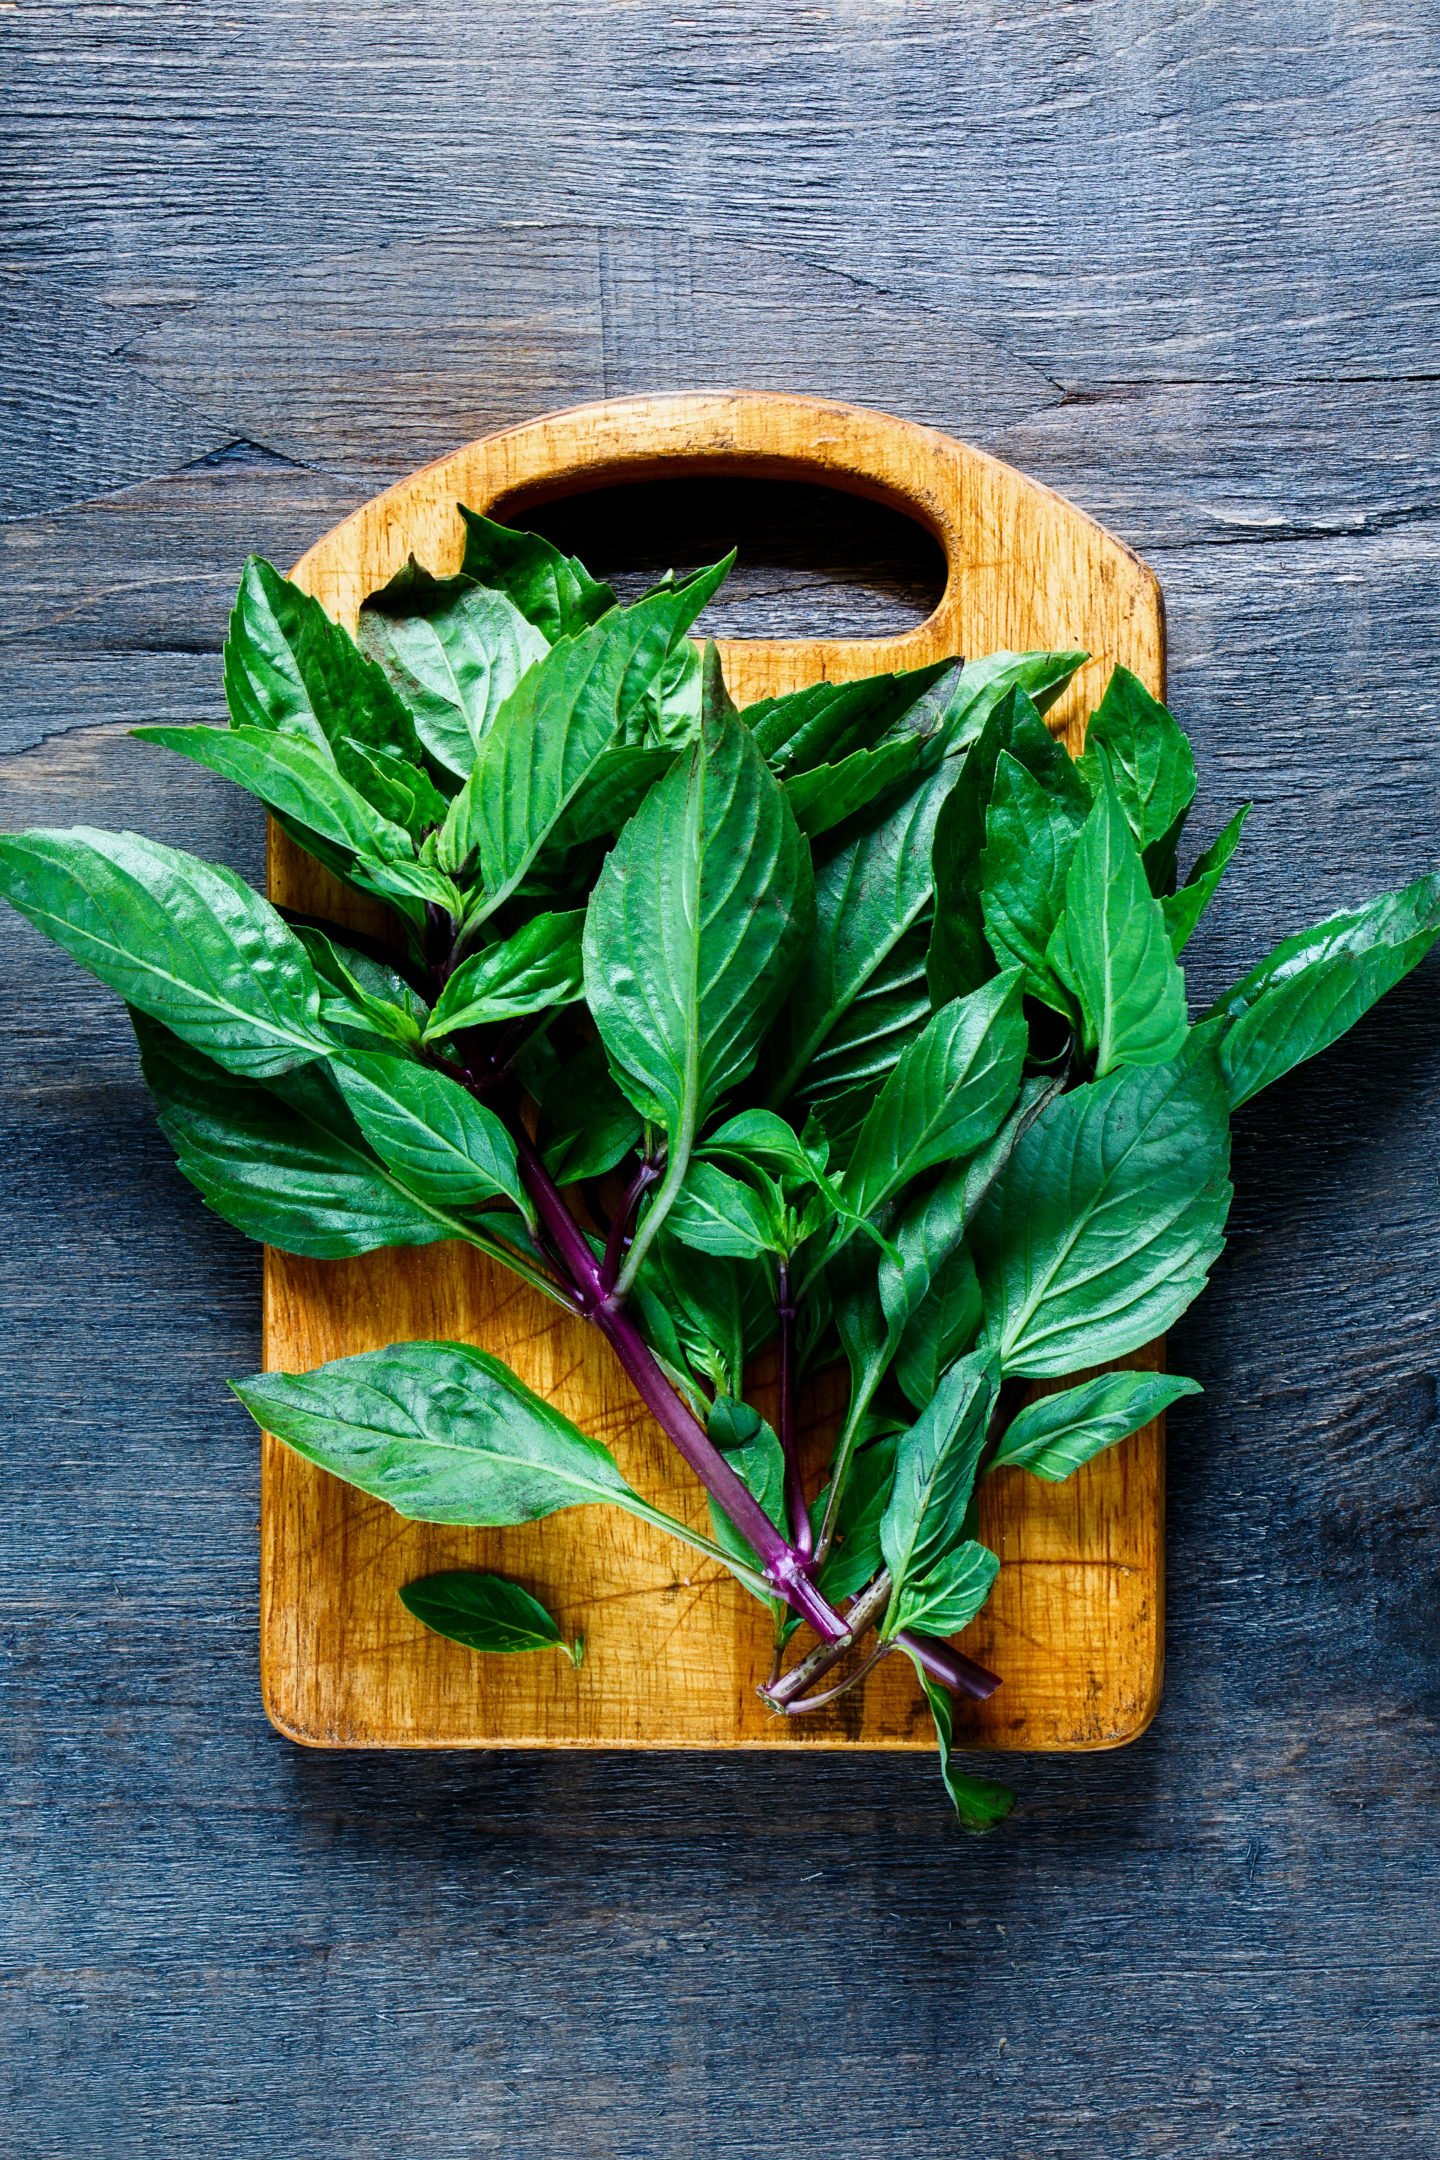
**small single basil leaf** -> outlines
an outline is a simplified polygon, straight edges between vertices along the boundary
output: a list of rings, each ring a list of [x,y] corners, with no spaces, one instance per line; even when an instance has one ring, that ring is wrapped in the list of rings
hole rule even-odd
[[[1017,1798],[1013,1790],[995,1781],[974,1778],[959,1771],[953,1763],[953,1698],[947,1689],[931,1677],[917,1661],[912,1658],[935,1723],[939,1745],[942,1778],[962,1827],[974,1833],[987,1833],[1010,1814]]]
[[[230,1385],[257,1423],[302,1456],[392,1507],[407,1519],[459,1525],[505,1527],[536,1520],[570,1506],[612,1504],[651,1518],[606,1449],[531,1391],[497,1358],[466,1344],[438,1341],[400,1343],[329,1363],[305,1374],[265,1373]]]
[[[171,749],[242,787],[286,820],[287,829],[303,828],[340,848],[367,855],[403,858],[414,852],[409,832],[382,815],[344,778],[329,755],[306,736],[261,728],[196,726],[142,727],[130,731],[137,739]]]
[[[1432,874],[1284,940],[1270,955],[1215,1002],[1206,1018],[1219,1020],[1220,1059],[1233,1110],[1295,1066],[1329,1046],[1424,957],[1440,932],[1440,875]]]
[[[492,720],[465,785],[452,803],[441,837],[441,860],[446,868],[460,872],[475,862],[490,912],[517,889],[564,812],[589,781],[603,753],[615,744],[627,697],[637,696],[663,663],[670,639],[692,623],[726,573],[728,561],[698,574],[684,585],[610,613],[590,628],[563,639],[524,676]]]
[[[448,812],[449,797],[438,790],[427,772],[413,763],[350,738],[349,747],[362,762],[367,775],[363,789],[367,798],[387,817],[405,828],[417,843],[441,825]]]
[[[1161,901],[1167,933],[1173,954],[1178,959],[1218,887],[1239,842],[1251,805],[1246,802],[1196,861],[1184,885]]]
[[[659,1219],[682,1181],[699,1127],[724,1092],[747,1075],[814,928],[813,882],[808,852],[781,792],[749,735],[725,704],[714,660],[715,691],[700,740],[653,790],[610,852],[589,902],[584,940],[586,997],[618,1083],[644,1118],[664,1128],[669,1148],[665,1179],[631,1250],[643,1252],[647,1223]]]
[[[1047,958],[1047,949],[1065,904],[1066,879],[1087,811],[1070,798],[1048,791],[1008,752],[999,753],[986,818],[986,843],[981,862],[981,906],[986,935],[1000,967],[1019,965],[1024,971],[1026,991],[1071,1019],[1074,1005]]]
[[[979,1541],[967,1540],[940,1555],[922,1581],[908,1581],[895,1604],[893,1629],[913,1629],[941,1637],[952,1635],[966,1627],[986,1603],[999,1570],[999,1558]]]
[[[613,588],[592,578],[578,559],[566,555],[538,534],[510,529],[462,506],[459,512],[466,528],[461,575],[503,593],[551,644],[584,629],[617,604]]]
[[[412,713],[417,734],[437,761],[462,779],[472,770],[479,744],[498,711],[527,670],[546,655],[550,642],[503,592],[483,587],[467,576],[437,580],[412,560],[388,585],[365,601],[358,622],[358,644],[378,662]]]
[[[671,1204],[667,1220],[671,1233],[690,1249],[737,1259],[753,1259],[767,1253],[783,1252],[786,1248],[783,1208],[772,1184],[768,1196],[706,1161],[693,1161]]]
[[[880,1435],[859,1449],[853,1458],[836,1513],[830,1548],[816,1576],[817,1587],[833,1605],[855,1594],[871,1580],[883,1563],[879,1529],[893,1484],[898,1435]],[[828,1487],[819,1496],[812,1512],[816,1530],[824,1519],[829,1493]]]
[[[328,1046],[320,1024],[320,989],[304,949],[275,909],[232,872],[140,836],[77,828],[0,836],[0,895],[126,1002],[151,1015],[230,1071],[258,1077],[279,1073],[321,1054]]]
[[[404,1607],[429,1630],[478,1652],[505,1654],[558,1649],[578,1668],[583,1659],[583,1637],[568,1643],[554,1618],[529,1592],[503,1576],[455,1569],[433,1574],[401,1587],[398,1593]]]
[[[610,838],[624,827],[654,785],[673,766],[677,753],[674,749],[620,745],[601,752],[584,787],[557,822],[540,860],[540,868],[593,840]]]
[[[324,1064],[308,1065],[268,1085],[230,1075],[140,1012],[132,1012],[143,1072],[162,1130],[176,1154],[177,1166],[216,1214],[246,1236],[305,1257],[345,1258],[388,1246],[418,1246],[467,1235],[469,1226],[407,1191],[367,1148]]]
[[[867,678],[845,684],[819,683],[783,696],[763,700],[744,709],[740,716],[765,757],[786,779],[836,761],[878,742],[953,665],[947,660],[917,669]]]
[[[900,1610],[924,1598],[927,1584],[947,1585],[946,1558],[963,1540],[964,1522],[999,1382],[998,1367],[988,1350],[958,1360],[945,1375],[938,1391],[898,1444],[893,1491],[881,1523],[881,1547],[894,1587],[882,1631],[888,1639],[906,1624]]]
[[[1100,1078],[1120,1065],[1162,1066],[1179,1052],[1188,1025],[1184,976],[1173,956],[1160,902],[1151,895],[1134,837],[1113,787],[1106,780],[1076,842],[1066,877],[1063,955],[1052,945],[1051,958],[1079,1001],[1085,1047]]]
[[[230,620],[223,661],[224,686],[232,724],[299,734],[330,751],[344,776],[363,792],[366,773],[348,746],[353,739],[414,764],[421,761],[421,746],[408,711],[383,672],[315,600],[260,558],[252,557],[246,566]]]
[[[828,1094],[890,1068],[910,1026],[923,1019],[930,1003],[924,982],[924,930],[919,925],[932,897],[930,854],[937,819],[959,762],[947,759],[872,828],[847,841],[815,872],[816,924],[763,1062],[772,1077],[766,1097],[777,1108],[795,1094]],[[868,1001],[878,991],[878,1011]]]
[[[424,1039],[431,1043],[464,1028],[478,1027],[573,1003],[582,996],[581,941],[584,911],[536,915],[510,937],[470,956],[451,975],[437,999]]]
[[[964,664],[947,700],[946,718],[950,739],[959,746],[974,740],[998,704],[1012,691],[1022,692],[1041,715],[1055,703],[1089,655],[1076,651],[1035,651],[1022,653],[998,652]]]
[[[565,1185],[600,1176],[616,1167],[642,1139],[643,1120],[615,1085],[602,1044],[594,1040],[568,1059],[549,1078],[540,1099],[541,1112],[538,1136],[546,1168],[557,1184]]]
[[[323,987],[322,1015],[328,1026],[349,1028],[384,1042],[412,1045],[420,1040],[426,1014],[424,1002],[398,973],[368,956],[341,945],[314,926],[301,924],[294,927]]]
[[[472,1097],[458,1081],[407,1058],[383,1052],[353,1053],[333,1061],[334,1074],[360,1129],[377,1154],[418,1193],[443,1205],[466,1207],[505,1195],[530,1219],[531,1206],[520,1178],[514,1143],[498,1117]]]
[[[1063,1482],[1079,1467],[1158,1417],[1178,1400],[1203,1392],[1196,1381],[1150,1371],[1108,1372],[1058,1393],[1048,1394],[1025,1406],[1008,1427],[989,1468],[1019,1467],[1049,1482]]]
[[[749,1491],[782,1534],[788,1534],[785,1500],[785,1467],[782,1447],[772,1427],[748,1403],[722,1392],[711,1407],[707,1423],[708,1436],[720,1448]],[[716,1543],[741,1566],[763,1576],[763,1566],[754,1551],[712,1499],[708,1508]],[[781,1600],[765,1599],[777,1613],[784,1610]]]
[[[967,753],[935,825],[932,846],[935,911],[927,961],[931,998],[938,1005],[976,988],[996,972],[985,930],[982,891],[987,818],[999,756],[1005,751],[1058,803],[1084,815],[1089,808],[1090,790],[1065,749],[1051,735],[1032,700],[1012,682],[994,702]]]
[[[1175,842],[1196,791],[1196,770],[1189,742],[1165,706],[1153,696],[1129,669],[1116,665],[1100,705],[1088,722],[1081,768],[1098,791],[1103,769],[1108,769],[1127,822],[1141,851],[1162,847],[1161,875],[1173,875]]]
[[[903,1054],[863,1123],[839,1189],[857,1214],[869,1215],[925,1169],[974,1152],[994,1135],[1012,1104],[1020,1082],[1027,1038],[1021,1003],[1021,977],[1016,969],[969,995],[942,1007]]]
[[[911,734],[872,749],[856,750],[840,761],[811,768],[786,781],[785,793],[802,831],[812,840],[831,830],[903,782],[918,769],[927,751],[926,739]]]
[[[1222,1248],[1230,1198],[1228,1105],[1216,1055],[1197,1032],[1168,1066],[1121,1068],[1106,1078],[1054,1098],[1020,1136],[1005,1168],[977,1211],[971,1236],[985,1301],[987,1335],[999,1348],[1007,1375],[1056,1376],[1134,1351],[1170,1327],[1202,1288]]]
[[[974,1261],[963,1242],[937,1267],[927,1293],[907,1323],[894,1357],[894,1375],[907,1398],[918,1410],[934,1396],[948,1367],[974,1344],[983,1320],[983,1304]]]

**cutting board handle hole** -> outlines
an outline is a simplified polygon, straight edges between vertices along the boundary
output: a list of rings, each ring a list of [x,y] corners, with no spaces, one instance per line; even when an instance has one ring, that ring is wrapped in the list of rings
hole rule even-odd
[[[942,548],[928,529],[895,507],[837,489],[791,480],[697,474],[606,485],[537,502],[512,497],[494,510],[503,519],[542,533],[614,585],[623,601],[633,600],[668,568],[683,574],[738,547],[738,563],[726,586],[700,619],[699,631],[719,638],[784,640],[882,638],[906,634],[933,614],[945,589],[946,567]]]

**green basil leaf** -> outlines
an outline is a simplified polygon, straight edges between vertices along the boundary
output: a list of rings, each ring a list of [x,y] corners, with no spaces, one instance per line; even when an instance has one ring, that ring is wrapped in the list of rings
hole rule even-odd
[[[322,1015],[328,1028],[356,1030],[366,1039],[360,1047],[369,1047],[374,1040],[410,1046],[420,1041],[427,1011],[424,1001],[394,969],[334,940],[311,924],[296,924],[295,932],[309,957],[322,986]]]
[[[930,1632],[951,1632],[963,1622],[942,1626],[955,1592],[950,1556],[963,1544],[965,1518],[999,1383],[999,1373],[992,1354],[984,1350],[956,1362],[945,1375],[938,1391],[898,1444],[893,1490],[881,1524],[881,1546],[894,1588],[881,1632],[888,1639],[922,1613],[935,1615]]]
[[[968,996],[942,1007],[902,1055],[861,1128],[839,1189],[857,1214],[869,1215],[928,1167],[974,1152],[996,1133],[1018,1090],[1027,1043],[1019,970],[1013,970]]]
[[[999,1558],[978,1541],[967,1540],[940,1555],[922,1581],[908,1583],[895,1604],[894,1629],[916,1629],[933,1635],[946,1636],[959,1632],[977,1615],[987,1600],[999,1570]]]
[[[415,901],[438,908],[452,919],[458,919],[464,911],[465,901],[454,881],[441,870],[424,861],[384,860],[372,857],[356,857],[342,874],[351,883],[370,893],[388,900],[398,899]]]
[[[418,844],[442,824],[448,812],[449,797],[436,788],[428,773],[413,763],[350,738],[349,747],[364,767],[363,794],[382,814],[404,828]]]
[[[687,1249],[663,1227],[642,1257],[631,1292],[648,1339],[658,1351],[668,1342],[667,1358],[695,1383],[700,1383],[718,1395],[739,1395],[746,1362],[774,1325],[773,1277],[768,1267]]]
[[[816,1575],[817,1586],[833,1605],[853,1595],[869,1583],[884,1562],[879,1530],[893,1487],[898,1435],[882,1435],[858,1450],[852,1459],[836,1512],[830,1548]],[[829,1497],[829,1487],[820,1493],[812,1513],[816,1530],[823,1521]]]
[[[603,751],[596,761],[585,784],[558,821],[542,856],[542,865],[565,856],[590,841],[612,837],[623,828],[653,786],[675,764],[675,749],[621,745]]]
[[[707,1423],[708,1436],[722,1449],[733,1469],[776,1527],[788,1536],[783,1449],[773,1429],[751,1405],[731,1395],[720,1394],[711,1407]],[[739,1565],[763,1577],[763,1567],[757,1555],[713,1500],[708,1505],[715,1542]],[[785,1610],[782,1601],[766,1598],[778,1615]]]
[[[1022,693],[1041,715],[1058,699],[1089,655],[1076,651],[1006,653],[993,654],[965,663],[947,699],[946,717],[951,740],[959,744],[973,741],[997,706],[1013,691]]]
[[[318,1055],[329,1046],[320,1026],[320,991],[304,949],[273,907],[230,871],[136,835],[78,828],[0,836],[0,894],[126,1002],[153,1016],[232,1072],[260,1077],[281,1072]]]
[[[932,1000],[938,1005],[978,987],[996,972],[987,937],[982,900],[987,819],[999,756],[1005,751],[1060,805],[1083,816],[1089,809],[1090,791],[1064,747],[1051,736],[1034,703],[1017,684],[1009,683],[992,704],[982,727],[967,752],[935,825],[932,846],[935,912],[927,965]]]
[[[627,705],[642,695],[664,662],[671,638],[689,627],[727,572],[728,560],[678,586],[611,613],[590,628],[563,639],[523,677],[490,724],[469,777],[452,804],[441,837],[441,861],[448,869],[461,871],[474,859],[483,885],[487,914],[517,889],[568,806],[590,780],[603,753],[614,745]]]
[[[358,622],[358,644],[381,666],[411,712],[417,734],[435,759],[462,779],[472,770],[479,744],[498,711],[527,670],[546,655],[550,642],[502,592],[485,588],[466,575],[439,581],[412,561],[363,605]]]
[[[701,1123],[725,1091],[747,1075],[813,927],[813,884],[808,853],[778,786],[744,727],[718,698],[706,717],[702,738],[652,791],[609,855],[590,899],[584,939],[586,996],[618,1083],[644,1117],[665,1129],[669,1150],[666,1177],[648,1218],[662,1213],[682,1180]],[[644,1219],[635,1240],[643,1253]]]
[[[1025,1406],[1009,1426],[989,1468],[1019,1467],[1049,1482],[1063,1482],[1079,1467],[1158,1417],[1178,1400],[1203,1392],[1195,1381],[1152,1371],[1106,1372],[1059,1393],[1048,1394]]]
[[[981,904],[985,932],[1000,967],[1021,966],[1026,991],[1071,1020],[1074,1002],[1057,978],[1046,953],[1065,904],[1066,879],[1087,812],[1071,799],[1046,790],[1012,755],[1002,751],[996,762],[986,821],[986,843],[981,862]]]
[[[382,1165],[365,1144],[324,1064],[310,1064],[267,1085],[229,1075],[143,1014],[133,1012],[142,1068],[163,1132],[176,1154],[178,1167],[214,1211],[244,1235],[291,1253],[325,1259],[351,1256],[388,1246],[414,1246],[471,1236],[475,1227],[418,1197]]]
[[[286,819],[288,829],[302,828],[339,847],[359,854],[403,858],[414,853],[410,834],[377,811],[342,775],[328,752],[304,735],[253,727],[221,728],[199,725],[180,727],[140,727],[130,731],[137,739],[166,747],[232,781]]]
[[[1332,1044],[1423,958],[1440,932],[1440,876],[1432,874],[1288,938],[1217,1001],[1207,1017],[1220,1021],[1220,1056],[1233,1110],[1295,1066]]]
[[[1026,1082],[1016,1106],[992,1141],[971,1159],[942,1174],[929,1192],[904,1205],[888,1229],[888,1248],[872,1274],[870,1255],[853,1247],[842,1257],[835,1294],[835,1318],[851,1374],[851,1399],[834,1472],[844,1494],[852,1438],[910,1326],[914,1324],[915,1374],[929,1346],[941,1343],[956,1316],[945,1273],[983,1197],[998,1178],[1020,1136],[1038,1112],[1045,1086]],[[932,1287],[937,1293],[937,1311],[925,1313]]]
[[[852,751],[867,749],[893,728],[953,666],[948,660],[918,668],[841,684],[821,683],[748,706],[740,715],[764,756],[785,778],[846,758]]]
[[[812,1182],[824,1172],[824,1164],[802,1141],[789,1124],[775,1112],[754,1107],[730,1117],[703,1141],[702,1153],[724,1154],[748,1163],[755,1163],[775,1173]]]
[[[464,1028],[477,1027],[573,1003],[582,996],[581,936],[584,922],[583,910],[537,915],[511,936],[468,957],[449,978],[437,1000],[424,1036],[428,1044]]]
[[[1214,895],[1239,842],[1251,805],[1246,802],[1196,861],[1184,885],[1160,901],[1173,954],[1178,958]]]
[[[689,1248],[730,1258],[749,1259],[785,1250],[783,1214],[776,1195],[771,1199],[707,1161],[692,1161],[683,1184],[679,1187],[666,1218],[671,1233]]]
[[[925,738],[910,734],[872,749],[856,750],[840,761],[807,769],[786,781],[785,792],[801,830],[812,840],[839,825],[914,774],[928,753]]]
[[[774,1077],[766,1093],[772,1105],[782,1105],[793,1094],[829,1093],[890,1068],[917,1016],[922,1022],[930,1003],[923,981],[923,953],[917,954],[920,920],[932,901],[930,851],[941,804],[954,781],[956,761],[949,759],[871,829],[850,840],[816,870],[816,924],[764,1061]]]
[[[930,1401],[937,1391],[946,1370],[975,1343],[983,1321],[983,1304],[976,1267],[967,1246],[962,1243],[938,1265],[922,1301],[907,1322],[894,1355],[894,1374],[905,1396],[918,1409]]]
[[[520,1177],[514,1144],[498,1116],[477,1101],[458,1081],[407,1058],[382,1052],[357,1052],[334,1060],[334,1074],[360,1129],[375,1152],[417,1193],[442,1205],[465,1206],[507,1196],[529,1220],[533,1211]]]
[[[561,1650],[578,1669],[583,1659],[583,1637],[567,1643],[555,1619],[527,1590],[499,1575],[464,1570],[438,1572],[401,1587],[398,1594],[406,1609],[432,1631],[478,1652],[509,1654],[545,1650]]]
[[[609,1452],[530,1390],[498,1359],[467,1344],[434,1341],[397,1344],[328,1363],[307,1374],[266,1373],[230,1385],[259,1425],[302,1456],[392,1507],[407,1519],[470,1526],[513,1526],[572,1506],[610,1504],[654,1518],[624,1480]]]
[[[408,710],[382,672],[315,600],[260,558],[252,557],[246,566],[230,621],[223,659],[224,686],[232,723],[238,728],[260,728],[301,735],[332,754],[342,774],[364,793],[366,769],[350,747],[353,740],[416,765],[421,761],[421,746]]]
[[[1151,895],[1137,847],[1115,791],[1106,781],[1076,841],[1066,878],[1062,960],[1052,938],[1051,957],[1080,1003],[1085,1048],[1101,1077],[1119,1065],[1161,1066],[1178,1054],[1188,1025],[1184,975],[1174,959],[1160,902]]]
[[[794,1097],[823,1107],[828,1131],[836,1138],[850,1126],[837,1110],[836,1098],[852,1095],[861,1113],[850,1122],[856,1129],[877,1087],[893,1070],[903,1049],[918,1036],[933,1012],[926,976],[927,923],[922,920],[901,936],[836,1015],[822,1043],[800,1075]]]
[[[1167,1330],[1198,1294],[1222,1248],[1230,1197],[1228,1107],[1217,1060],[1208,1045],[1192,1036],[1180,1054],[1164,1067],[1127,1067],[1051,1101],[1018,1140],[1004,1170],[976,1212],[972,1239],[985,1301],[987,1328],[1007,1374],[1055,1376],[1131,1352]]]
[[[1103,771],[1108,770],[1131,832],[1152,868],[1151,849],[1157,850],[1158,890],[1166,890],[1173,877],[1175,844],[1196,791],[1196,772],[1190,744],[1170,713],[1127,668],[1115,666],[1101,704],[1088,722],[1081,767],[1098,792]]]
[[[586,1045],[551,1074],[539,1099],[541,1111],[538,1138],[546,1168],[557,1184],[565,1185],[600,1176],[614,1168],[638,1145],[643,1133],[643,1120],[615,1085],[603,1045],[596,1040]]]
[[[616,595],[610,586],[593,579],[578,560],[565,554],[538,534],[508,528],[461,506],[465,535],[461,575],[504,594],[551,644],[588,627],[616,605]]]
[[[1017,1799],[1013,1790],[994,1781],[974,1778],[959,1771],[952,1762],[954,1698],[913,1659],[935,1724],[939,1746],[942,1778],[962,1827],[978,1834],[991,1830],[1011,1812]]]

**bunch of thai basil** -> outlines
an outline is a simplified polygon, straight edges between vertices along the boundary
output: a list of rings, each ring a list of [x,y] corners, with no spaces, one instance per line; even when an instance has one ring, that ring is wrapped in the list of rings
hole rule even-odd
[[[182,1171],[226,1221],[289,1252],[324,1257],[462,1239],[597,1327],[710,1498],[709,1532],[669,1519],[626,1483],[611,1455],[477,1347],[416,1341],[236,1387],[257,1420],[297,1451],[415,1520],[508,1526],[581,1504],[623,1507],[721,1562],[773,1610],[777,1661],[764,1693],[779,1716],[806,1712],[897,1649],[913,1661],[935,1717],[947,1785],[963,1821],[993,1821],[1011,1798],[951,1763],[952,1699],[996,1684],[949,1642],[983,1606],[1000,1563],[977,1536],[976,1484],[1003,1464],[1059,1481],[1194,1388],[1193,1381],[1114,1368],[1028,1402],[1026,1383],[1113,1366],[1169,1328],[1200,1290],[1224,1243],[1231,1111],[1340,1034],[1421,958],[1440,929],[1440,880],[1432,876],[1289,939],[1193,1023],[1179,957],[1240,839],[1244,810],[1178,875],[1196,773],[1185,735],[1131,674],[1116,668],[1075,761],[1041,719],[1084,655],[1017,653],[805,690],[735,710],[716,660],[686,635],[730,566],[663,583],[630,606],[546,541],[468,514],[462,572],[441,581],[412,564],[364,606],[355,640],[262,560],[247,566],[224,653],[230,725],[136,730],[252,791],[299,846],[394,918],[388,943],[279,912],[230,872],[132,834],[43,830],[0,840],[0,891],[131,1006],[147,1082]],[[494,1652],[561,1644],[553,1619],[516,1583],[458,1572],[402,1588],[411,1610],[451,1637]],[[796,1441],[798,1391],[843,1361],[850,1394],[821,1490],[808,1486]],[[779,1375],[774,1426],[745,1399],[747,1372],[767,1344]]]

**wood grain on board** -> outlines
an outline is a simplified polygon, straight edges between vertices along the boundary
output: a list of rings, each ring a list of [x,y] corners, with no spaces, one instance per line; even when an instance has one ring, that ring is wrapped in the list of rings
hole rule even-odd
[[[267,1439],[262,1509],[262,1660],[267,1710],[285,1733],[318,1746],[928,1747],[934,1732],[907,1663],[890,1659],[830,1713],[779,1720],[755,1696],[770,1655],[764,1610],[725,1574],[617,1510],[574,1510],[519,1529],[483,1533],[410,1524]],[[685,472],[813,481],[896,505],[930,528],[944,550],[947,578],[940,604],[926,622],[889,638],[721,641],[726,680],[739,703],[816,682],[1002,649],[1082,648],[1093,656],[1051,719],[1077,748],[1084,717],[1117,660],[1163,690],[1163,616],[1158,581],[1127,548],[1051,491],[978,451],[928,429],[858,408],[760,392],[619,400],[541,419],[468,445],[362,507],[301,557],[295,577],[352,627],[361,602],[413,555],[441,575],[459,567],[458,501],[510,519],[582,489]],[[995,1697],[956,1712],[967,1744],[1040,1749],[1114,1747],[1145,1729],[1159,1696],[1163,1620],[1163,1429],[1158,1421],[1057,1488],[1004,1472],[984,1487],[982,1533],[1003,1560],[996,1590],[964,1646],[1003,1676]],[[702,1497],[597,1336],[481,1257],[452,1244],[330,1263],[266,1254],[266,1364],[295,1371],[393,1340],[458,1336],[502,1355],[527,1383],[614,1449],[630,1481],[670,1511],[703,1522]],[[429,1633],[399,1605],[397,1587],[433,1568],[492,1567],[523,1580],[588,1647],[580,1672],[558,1658],[482,1659]],[[355,907],[309,859],[272,834],[270,892],[280,902],[328,914]]]

